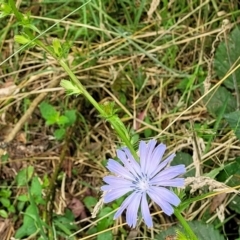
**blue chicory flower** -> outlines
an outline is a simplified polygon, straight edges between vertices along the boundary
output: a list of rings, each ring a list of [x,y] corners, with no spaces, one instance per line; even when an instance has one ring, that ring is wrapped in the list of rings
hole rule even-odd
[[[131,193],[124,201],[114,216],[114,219],[118,218],[126,208],[126,221],[131,228],[136,226],[139,207],[141,204],[141,211],[143,219],[148,227],[152,227],[153,223],[151,217],[147,200],[147,195],[157,204],[161,207],[162,211],[168,215],[173,214],[174,210],[172,206],[178,206],[181,200],[171,191],[166,187],[182,187],[184,184],[184,178],[175,178],[179,175],[185,173],[186,170],[184,165],[181,165],[166,167],[170,161],[172,161],[176,154],[172,154],[164,160],[161,160],[166,149],[166,145],[162,144],[156,145],[156,140],[151,140],[147,143],[141,140],[139,147],[139,154],[140,162],[136,161],[127,146],[117,150],[117,156],[123,165],[112,159],[109,159],[107,165],[108,170],[112,172],[115,176],[107,176],[102,179],[108,184],[101,187],[105,194],[103,199],[105,203],[108,203],[119,198],[128,193]]]

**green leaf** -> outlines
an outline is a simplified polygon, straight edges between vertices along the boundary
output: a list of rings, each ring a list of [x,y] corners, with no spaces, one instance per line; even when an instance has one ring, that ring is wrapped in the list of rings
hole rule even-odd
[[[21,195],[17,196],[17,200],[22,202],[26,202],[30,200],[29,199],[27,195],[25,194],[23,195]]]
[[[61,116],[60,116],[57,122],[58,125],[65,125],[69,123],[69,121],[67,117],[63,115]]]
[[[16,177],[17,186],[26,186],[27,184],[31,179],[34,172],[34,167],[32,166],[28,166],[28,167],[19,171]]]
[[[228,207],[232,210],[238,213],[239,215],[240,213],[240,196],[236,195],[238,196],[235,196],[229,204]]]
[[[225,114],[224,117],[235,134],[238,139],[240,139],[240,111],[238,110],[239,111],[232,112],[228,114]]]
[[[4,210],[0,210],[0,216],[4,218],[8,218],[8,213]]]
[[[193,222],[188,222],[188,223],[190,227],[193,231],[199,240],[224,240],[224,237],[218,232],[220,231],[215,230],[213,225],[205,224],[198,221],[191,221]],[[156,240],[161,240],[165,239],[169,236],[176,236],[176,234],[180,232],[186,236],[188,236],[187,235],[182,226],[178,225],[179,226],[174,226],[169,228],[165,231],[162,232],[156,236]],[[190,240],[192,239],[187,238]]]
[[[110,214],[108,217],[104,218],[100,221],[97,223],[97,227],[98,231],[101,231],[106,229],[113,224],[114,220],[113,222],[113,214]],[[102,208],[98,216],[98,218],[104,217],[104,216],[113,211],[114,210],[110,207],[105,207],[103,208]]]
[[[54,131],[54,137],[58,140],[62,140],[64,138],[66,131],[64,128],[61,128]]]
[[[67,112],[66,110],[64,114],[68,119],[68,124],[66,125],[70,126],[74,124],[77,118],[76,115],[76,110],[67,110]]]
[[[184,164],[186,167],[193,163],[193,160],[191,155],[187,153],[182,152],[178,152],[173,160],[171,164],[172,166],[182,164]],[[193,169],[189,171],[184,174],[184,177],[191,177],[195,176],[195,169]]]
[[[24,237],[29,236],[33,234],[37,231],[36,217],[38,216],[38,212],[36,212],[36,210],[35,206],[31,205],[29,205],[26,210],[24,214],[23,221],[23,225],[19,228],[17,230],[15,234],[15,238],[21,239]]]
[[[24,28],[28,28],[40,34],[41,33],[39,29],[34,25],[31,23],[27,23],[29,24],[22,24]]]
[[[55,226],[56,224],[57,228],[63,232],[68,235],[71,235],[71,231],[69,230],[77,230],[77,226],[74,223],[74,217],[73,213],[69,210],[66,210],[65,214],[63,215],[56,215],[53,220]]]
[[[204,103],[206,104],[208,112],[214,116],[217,116],[221,111],[224,106],[225,108],[225,113],[228,113],[236,110],[237,106],[236,104],[236,100],[230,92],[224,87],[220,86],[217,90],[207,95],[204,99]]]
[[[106,231],[108,232],[101,233],[97,235],[97,240],[112,240],[113,239],[113,235],[111,231]]]
[[[38,178],[38,177],[34,176],[31,182],[30,191],[31,196],[37,204],[44,204],[44,201],[42,197],[42,187],[40,182]]]
[[[56,109],[51,105],[45,102],[42,102],[40,105],[40,110],[42,117],[46,120],[46,124],[49,125],[57,123],[59,118],[60,113],[56,111]]]
[[[88,197],[85,197],[83,201],[84,203],[84,204],[89,211],[92,212],[93,208],[97,203],[98,202],[96,198],[91,196],[86,196]]]
[[[31,42],[31,39],[28,38],[22,35],[16,35],[15,34],[14,39],[15,42],[25,45],[23,44],[27,44]]]
[[[70,81],[66,80],[61,80],[60,85],[64,88],[68,95],[72,95],[74,94],[78,95],[82,94],[82,92],[75,84]]]
[[[55,54],[59,57],[63,56],[62,55],[62,49],[61,44],[59,40],[60,39],[54,39],[52,42],[53,49]]]
[[[14,205],[10,205],[8,208],[8,211],[11,213],[16,213],[16,210]]]
[[[1,197],[9,198],[10,197],[12,193],[11,190],[7,189],[1,189],[0,194]]]
[[[239,179],[240,171],[240,156],[233,161],[225,165],[224,164],[224,169],[218,174],[217,179],[218,181],[222,182],[226,182],[226,180],[228,180],[227,185],[231,187],[233,187],[239,185],[240,185],[240,177]]]
[[[239,27],[236,27],[230,34],[226,40],[220,44],[216,50],[216,52],[214,62],[214,69],[216,73],[220,79],[224,77],[233,65],[236,66],[240,63],[240,58],[239,60],[240,52],[240,47],[239,43],[240,35],[240,31]],[[239,89],[240,85],[240,68],[238,68],[235,72],[226,79],[223,84],[228,88],[232,90],[235,89],[234,86],[233,79],[235,76],[237,83]]]
[[[12,13],[12,9],[11,6],[6,3],[0,3],[0,10],[1,14],[0,12],[0,18],[2,18],[11,14]]]
[[[11,205],[11,203],[9,199],[5,198],[0,198],[0,201],[3,206],[7,208]]]

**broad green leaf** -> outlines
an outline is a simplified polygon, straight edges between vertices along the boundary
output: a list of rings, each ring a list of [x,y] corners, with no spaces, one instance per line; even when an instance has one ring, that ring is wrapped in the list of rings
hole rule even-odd
[[[240,62],[240,46],[239,42],[240,36],[240,31],[239,27],[235,27],[235,28],[230,34],[223,42],[219,44],[218,48],[216,50],[214,62],[214,69],[216,73],[220,79],[224,77],[229,70],[234,66],[232,65],[237,66]],[[234,90],[235,89],[233,81],[234,76],[235,77],[237,82],[238,88],[239,90],[240,84],[240,68],[238,68],[235,72],[226,79],[223,84],[228,88],[232,90]]]
[[[71,235],[71,230],[77,231],[77,227],[74,223],[75,220],[74,217],[73,213],[69,210],[66,210],[65,214],[63,215],[55,215],[53,221],[55,226],[56,224],[57,228],[63,232],[68,235]]]
[[[109,215],[105,218],[104,218],[100,221],[97,223],[97,227],[98,231],[101,231],[106,229],[113,224],[114,220],[113,222],[113,214]],[[102,208],[98,216],[99,218],[103,217],[109,213],[113,211],[114,210],[110,207],[105,207],[103,208]]]
[[[88,197],[85,197],[83,201],[84,203],[84,204],[89,211],[92,212],[93,208],[97,203],[99,201],[94,197],[90,196],[86,196]]]
[[[198,221],[191,221],[193,222],[188,222],[188,223],[190,227],[193,231],[199,240],[224,240],[224,237],[220,234],[218,230],[215,230],[213,225],[207,224],[202,223]],[[170,236],[176,236],[176,234],[180,232],[186,236],[188,235],[186,233],[182,226],[178,225],[179,226],[174,226],[169,228],[165,231],[162,232],[156,236],[156,240],[161,240],[165,239]],[[189,240],[191,240],[192,239],[186,238]]]
[[[69,123],[69,121],[67,117],[63,115],[59,117],[57,123],[59,125],[65,125]]]
[[[240,180],[239,176],[235,176],[237,177],[237,182],[232,182],[234,181],[230,180],[234,178],[234,175],[240,175],[240,156],[233,161],[225,165],[223,170],[218,174],[217,179],[218,181],[223,182],[224,182],[232,176],[232,177],[227,183],[227,185],[232,187],[236,186],[240,184]]]
[[[74,124],[77,118],[76,114],[76,110],[67,110],[67,112],[66,110],[64,114],[68,119],[68,124],[66,125],[70,126]]]
[[[40,105],[40,110],[42,117],[47,121],[45,122],[49,125],[57,123],[58,119],[59,119],[59,115],[60,115],[53,106],[45,102],[42,102]]]
[[[30,235],[34,234],[37,230],[38,229],[36,225],[36,217],[38,217],[38,212],[36,212],[36,210],[35,206],[31,205],[29,205],[26,210],[24,214],[23,221],[23,225],[19,228],[17,230],[15,234],[15,238],[20,239],[21,239],[24,237],[30,236]]]
[[[26,186],[27,184],[30,180],[31,179],[34,172],[34,167],[32,166],[28,166],[28,167],[19,171],[16,177],[16,181],[18,186]]]
[[[7,189],[1,189],[0,192],[0,196],[2,197],[9,198],[10,197],[12,193],[11,190]]]
[[[1,203],[4,207],[8,208],[11,204],[10,200],[6,198],[2,198],[1,196],[0,201]]]
[[[226,165],[225,166],[224,171],[223,169],[217,177],[218,182],[219,181],[224,182],[228,179],[227,184],[228,186],[232,187],[240,185],[240,158],[236,158],[235,161],[232,162]],[[240,213],[240,198],[238,195],[234,197],[229,204],[228,207],[238,213]]]
[[[4,218],[8,218],[8,214],[7,211],[6,211],[2,209],[0,211],[0,216]]]
[[[178,152],[175,157],[171,163],[172,166],[182,164],[184,164],[186,167],[193,163],[193,160],[191,155],[187,153],[183,152]],[[195,169],[193,168],[192,170],[188,171],[184,174],[184,177],[191,177],[195,176]]]
[[[209,94],[204,98],[204,102],[206,105],[208,112],[214,116],[216,116],[221,112],[222,108],[225,108],[225,113],[228,113],[236,110],[237,104],[236,106],[236,101],[232,94],[224,87],[220,86],[217,90]]]
[[[37,204],[43,204],[45,203],[43,198],[42,197],[42,187],[40,182],[38,178],[38,177],[34,176],[31,182],[30,191],[31,196],[34,200],[36,203]]]
[[[113,239],[113,235],[111,231],[108,231],[97,235],[97,240],[112,240]]]
[[[23,195],[21,195],[17,196],[17,200],[22,202],[26,202],[30,200],[29,199],[27,195],[25,194]]]
[[[16,210],[14,205],[10,205],[8,208],[8,211],[11,213],[16,213]]]
[[[232,112],[224,115],[224,117],[235,134],[238,139],[240,139],[240,111],[238,110],[239,111]]]
[[[66,131],[64,128],[61,128],[54,131],[54,137],[58,140],[62,140],[64,138]]]

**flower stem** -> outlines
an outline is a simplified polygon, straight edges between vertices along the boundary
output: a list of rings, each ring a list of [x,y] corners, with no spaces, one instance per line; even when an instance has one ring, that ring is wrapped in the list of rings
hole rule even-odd
[[[192,230],[189,225],[185,219],[181,214],[177,208],[175,208],[174,211],[175,216],[176,216],[180,223],[183,227],[189,236],[191,240],[198,240],[198,239],[195,234]]]
[[[129,139],[121,128],[116,120],[116,119],[109,117],[109,114],[106,112],[104,110],[90,94],[81,83],[73,72],[69,67],[65,61],[61,58],[56,57],[56,56],[49,47],[46,47],[40,40],[36,40],[35,43],[57,60],[57,61],[65,71],[71,79],[73,82],[84,96],[95,108],[100,114],[103,117],[109,122],[116,132],[119,137],[125,144],[130,150],[137,162],[138,158],[138,157]]]

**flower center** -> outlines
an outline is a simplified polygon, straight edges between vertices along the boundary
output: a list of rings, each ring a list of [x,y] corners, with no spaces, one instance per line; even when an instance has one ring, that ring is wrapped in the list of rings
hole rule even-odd
[[[134,186],[137,191],[145,192],[149,190],[150,186],[149,184],[149,180],[146,178],[145,177],[141,178],[135,179],[137,180],[133,182]]]
[[[147,191],[149,189],[149,185],[147,180],[141,179],[143,180],[140,180],[138,186],[139,186],[139,190],[140,189],[143,191]]]

